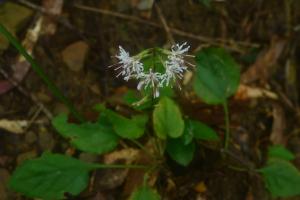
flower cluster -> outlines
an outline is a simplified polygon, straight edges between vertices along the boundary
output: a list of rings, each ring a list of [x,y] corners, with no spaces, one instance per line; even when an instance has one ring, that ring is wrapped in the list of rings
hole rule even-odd
[[[173,45],[170,50],[163,50],[164,54],[166,55],[166,59],[161,62],[165,69],[164,73],[155,72],[153,68],[146,70],[141,60],[143,57],[143,55],[130,56],[120,45],[119,48],[119,54],[115,56],[119,61],[117,65],[119,66],[115,70],[119,71],[117,77],[122,76],[125,81],[127,81],[131,79],[135,79],[139,81],[137,88],[139,90],[150,88],[152,88],[154,97],[159,97],[159,88],[170,86],[172,87],[172,83],[177,83],[177,80],[183,78],[183,74],[187,69],[186,63],[184,59],[190,47],[186,42],[180,45],[178,44]]]

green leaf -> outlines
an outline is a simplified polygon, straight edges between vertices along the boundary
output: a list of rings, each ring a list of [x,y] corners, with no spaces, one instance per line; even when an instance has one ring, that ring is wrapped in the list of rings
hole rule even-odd
[[[144,185],[146,186],[143,186],[134,191],[135,192],[131,195],[130,200],[159,200],[161,199],[159,195],[156,191],[152,189],[148,186]]]
[[[175,138],[179,137],[183,134],[184,126],[184,121],[183,121],[181,113],[177,105],[170,98],[166,97],[162,97],[158,104],[155,108],[153,114],[153,124],[155,132],[159,138],[164,139],[168,136]]]
[[[193,160],[195,149],[195,143],[193,142],[191,142],[187,144],[184,143],[186,143],[184,135],[179,138],[173,139],[168,139],[167,141],[166,150],[170,157],[179,164],[186,166]]]
[[[280,145],[276,145],[269,147],[268,152],[269,159],[270,158],[278,158],[287,160],[287,161],[295,159],[295,155],[287,149],[284,147]]]
[[[285,160],[277,159],[270,159],[266,167],[262,168],[258,170],[263,175],[266,186],[268,190],[269,190],[273,197],[289,197],[293,196],[300,195],[300,174],[298,170],[289,162]]]
[[[152,99],[147,96],[146,96],[142,98],[140,94],[139,96],[136,91],[132,90],[128,90],[126,94],[123,97],[123,99],[124,103],[132,107],[137,110],[144,110],[148,109],[152,107]]]
[[[92,164],[86,163],[68,156],[56,154],[49,153],[45,153],[39,158],[35,159],[26,161],[19,166],[15,171],[12,176],[10,180],[9,185],[13,190],[22,193],[28,197],[37,198],[41,198],[47,200],[64,199],[64,193],[68,193],[74,195],[78,195],[81,191],[85,189],[87,185],[89,180],[89,176],[88,172],[96,168],[96,166]]]
[[[238,88],[240,77],[240,73],[238,64],[234,60],[224,49],[220,48],[207,48],[200,51],[196,54],[196,63],[197,67],[195,80],[194,83],[194,89],[197,95],[204,101],[209,104],[221,104],[225,102],[227,98],[234,94]]]
[[[200,0],[198,1],[207,7],[210,8],[211,6],[211,0]]]
[[[91,153],[96,153],[100,154],[108,152],[116,148],[118,144],[119,138],[114,131],[111,126],[110,126],[105,123],[98,122],[96,123],[92,123],[88,122],[80,124],[72,124],[67,122],[67,118],[68,118],[66,114],[61,114],[56,117],[52,120],[52,124],[58,132],[60,134],[64,137],[69,139],[72,145],[80,150]]]
[[[210,141],[214,141],[219,140],[219,137],[215,131],[205,124],[199,121],[192,120],[188,120],[187,119],[186,124],[185,132],[188,132],[191,136],[192,134],[194,138],[204,140]]]
[[[105,113],[112,124],[115,131],[120,137],[130,139],[136,139],[140,137],[144,134],[145,127],[148,120],[148,116],[146,115],[136,115],[129,119],[110,110],[107,109],[103,112]]]

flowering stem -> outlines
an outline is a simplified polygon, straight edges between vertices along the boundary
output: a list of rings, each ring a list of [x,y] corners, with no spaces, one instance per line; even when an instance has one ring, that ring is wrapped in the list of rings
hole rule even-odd
[[[228,104],[226,100],[223,104],[224,111],[225,125],[225,136],[224,149],[227,150],[228,148],[228,146],[230,138],[229,122],[229,113]]]
[[[95,164],[95,168],[102,169],[112,168],[117,169],[125,169],[123,168],[127,169],[131,168],[138,169],[148,169],[149,167],[150,166],[142,165],[137,165],[123,164],[125,165],[119,164]]]

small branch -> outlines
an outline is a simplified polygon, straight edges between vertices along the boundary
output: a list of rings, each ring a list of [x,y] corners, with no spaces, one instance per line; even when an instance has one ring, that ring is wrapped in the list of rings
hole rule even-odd
[[[241,41],[227,40],[225,40],[221,38],[212,38],[198,35],[190,33],[174,28],[169,27],[169,31],[174,34],[192,39],[199,40],[197,41],[209,43],[213,45],[222,45],[227,44],[227,48],[228,48],[234,51],[237,51],[236,47],[230,47],[229,45],[233,43],[240,46],[247,47],[259,47],[259,44],[250,43]],[[79,9],[97,13],[111,16],[124,19],[138,23],[144,24],[158,28],[164,28],[163,26],[155,22],[128,15],[112,11],[101,9],[86,6],[77,4],[75,4],[74,7]]]
[[[128,165],[124,164],[126,165],[118,164],[95,164],[95,168],[102,169],[114,168],[115,169],[131,169],[129,168],[133,169],[131,168],[136,169],[148,169],[149,167],[150,166],[142,165]]]
[[[159,17],[162,23],[168,39],[169,40],[171,44],[175,44],[175,41],[173,36],[171,32],[170,33],[170,29],[162,12],[159,6],[155,3],[155,7]]]

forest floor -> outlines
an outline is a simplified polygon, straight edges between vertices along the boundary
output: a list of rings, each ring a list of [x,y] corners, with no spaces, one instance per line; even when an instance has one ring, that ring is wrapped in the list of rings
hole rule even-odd
[[[106,102],[111,108],[124,112],[131,112],[122,100],[127,91],[136,88],[135,81],[125,82],[116,76],[116,72],[108,67],[116,62],[115,56],[120,45],[133,54],[154,46],[169,47],[172,42],[187,42],[191,47],[191,54],[206,46],[220,46],[228,50],[241,66],[241,81],[238,93],[229,100],[230,120],[230,130],[232,137],[230,152],[232,160],[224,162],[219,151],[208,144],[197,150],[197,156],[188,167],[182,167],[169,160],[169,172],[157,175],[156,186],[163,199],[178,200],[256,200],[271,199],[261,178],[245,171],[238,171],[234,166],[259,168],[265,164],[267,148],[271,144],[279,144],[284,146],[297,156],[293,163],[300,168],[300,128],[299,91],[300,39],[299,35],[300,19],[300,2],[291,0],[279,1],[244,0],[230,1],[212,1],[210,6],[206,6],[199,0],[171,0],[157,1],[153,4],[148,0],[117,0],[113,1],[85,0],[68,1],[56,0],[27,1],[20,0],[9,3],[22,7],[19,12],[10,12],[8,7],[3,8],[8,1],[1,1],[0,8],[6,12],[0,12],[0,21],[10,23],[15,34],[20,41],[27,42],[25,46],[43,68],[47,74],[88,120],[95,121],[98,115],[92,109],[95,104]],[[0,39],[0,165],[0,200],[27,199],[7,189],[6,184],[14,169],[26,159],[34,158],[46,151],[57,152],[75,156],[83,160],[100,162],[104,157],[76,151],[66,140],[59,136],[51,125],[52,117],[68,110],[66,106],[57,100],[40,78],[20,56],[17,50]],[[70,199],[104,200],[125,199],[131,191],[129,185],[136,180],[127,172],[116,170],[99,170],[92,174],[91,184],[81,195]],[[216,130],[220,135],[224,135],[224,120],[222,106],[209,106],[199,100],[195,100],[195,96],[191,90],[191,86],[187,84],[182,90],[178,90],[176,98],[184,114],[203,121]],[[29,30],[34,30],[37,36],[36,40],[27,34]],[[12,15],[16,18],[16,22],[8,22]],[[44,16],[41,28],[37,23]],[[288,199],[300,199],[296,197]]]

